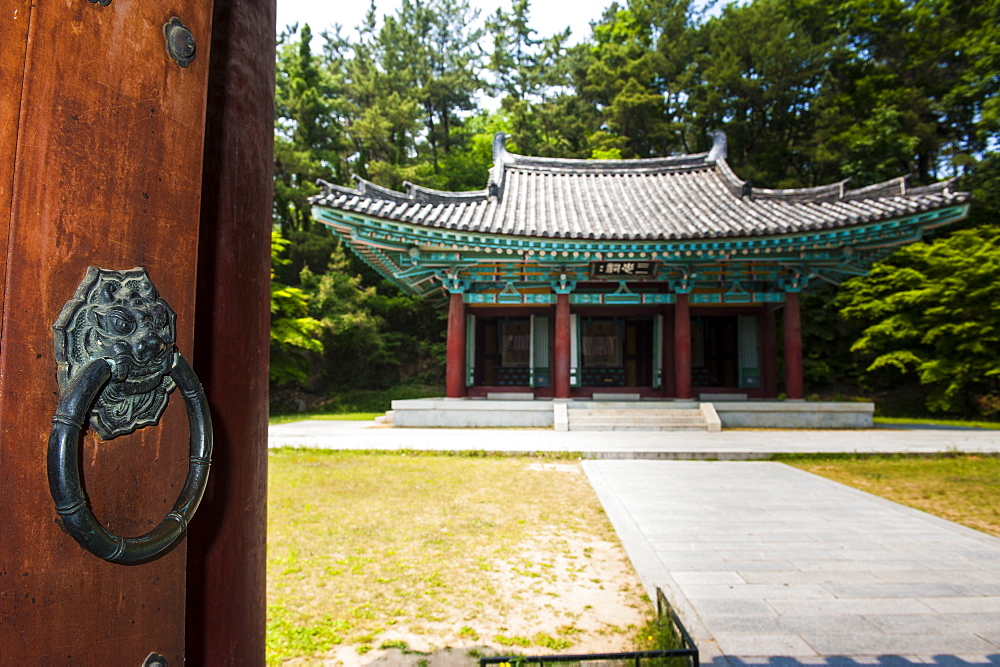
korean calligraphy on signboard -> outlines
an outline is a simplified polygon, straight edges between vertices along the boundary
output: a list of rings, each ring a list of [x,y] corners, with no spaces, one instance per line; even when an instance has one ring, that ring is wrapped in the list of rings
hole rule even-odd
[[[610,278],[644,278],[654,276],[656,262],[643,260],[639,261],[633,260],[621,260],[617,261],[610,261],[590,262],[590,275],[591,279]]]

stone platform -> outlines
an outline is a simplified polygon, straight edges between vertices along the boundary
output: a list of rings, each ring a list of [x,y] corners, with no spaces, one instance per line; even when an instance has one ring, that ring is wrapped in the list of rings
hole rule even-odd
[[[664,416],[681,409],[701,411],[705,426],[699,430],[714,431],[716,423],[723,428],[765,428],[858,429],[873,428],[874,405],[869,402],[824,402],[731,400],[709,401],[687,401],[653,400],[628,401],[565,399],[529,399],[519,398],[464,399],[430,398],[393,401],[388,421],[395,427],[479,428],[554,428],[558,430],[577,430],[572,427],[574,414],[578,415],[578,423],[582,424],[585,410],[591,423],[606,425],[593,430],[626,430],[628,421],[632,424],[631,430],[674,430],[657,426],[663,420],[645,419],[658,411]],[[626,411],[625,416],[615,421],[610,419],[615,411]],[[594,417],[603,412],[610,418],[605,420]]]

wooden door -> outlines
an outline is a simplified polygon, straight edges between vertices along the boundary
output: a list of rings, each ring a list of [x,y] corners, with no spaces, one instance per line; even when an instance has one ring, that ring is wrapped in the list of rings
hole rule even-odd
[[[653,387],[654,371],[654,324],[652,319],[626,319],[624,329],[624,362],[626,369],[626,386],[641,387]]]
[[[232,276],[211,276],[211,284],[199,286],[198,270],[202,209],[202,177],[213,16],[212,0],[110,0],[16,1],[0,18],[0,57],[3,61],[0,98],[0,211],[5,221],[0,237],[0,323],[0,620],[0,661],[4,664],[141,664],[151,653],[162,655],[171,666],[185,661],[187,542],[152,563],[125,567],[90,555],[60,529],[48,488],[45,459],[46,443],[58,396],[52,324],[90,266],[122,270],[142,265],[177,316],[177,348],[189,360],[195,359],[196,292],[212,293],[212,283]],[[97,518],[113,533],[136,537],[160,522],[176,498],[187,472],[188,427],[182,399],[175,393],[159,424],[105,442],[88,430],[82,438],[81,473],[88,500]],[[163,26],[176,18],[192,33],[195,56],[184,68],[169,56]],[[261,329],[252,327],[251,368],[259,373],[254,350]],[[212,235],[233,222],[224,215],[209,224]],[[215,489],[214,504],[233,506],[224,489]],[[240,268],[244,273],[261,267],[259,247],[256,260]],[[259,295],[262,279],[253,274],[248,281]],[[201,346],[199,357],[211,359],[211,347]],[[263,54],[273,42],[273,8],[271,30]],[[259,390],[251,413],[260,413]],[[224,344],[245,349],[237,338]]]

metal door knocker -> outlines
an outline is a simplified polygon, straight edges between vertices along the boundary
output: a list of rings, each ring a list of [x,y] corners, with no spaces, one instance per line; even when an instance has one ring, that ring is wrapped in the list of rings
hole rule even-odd
[[[143,267],[120,272],[90,267],[74,298],[67,302],[53,326],[60,395],[48,442],[48,479],[56,510],[66,531],[90,552],[113,563],[132,564],[146,562],[163,555],[186,534],[186,529],[203,496],[210,468],[213,440],[211,418],[203,388],[187,361],[175,348],[175,314],[156,290]],[[141,537],[125,538],[110,533],[95,519],[82,488],[79,464],[79,432],[88,424],[104,441],[158,423],[174,387],[179,387],[186,405],[190,433],[189,466],[186,481],[173,507],[160,524]]]

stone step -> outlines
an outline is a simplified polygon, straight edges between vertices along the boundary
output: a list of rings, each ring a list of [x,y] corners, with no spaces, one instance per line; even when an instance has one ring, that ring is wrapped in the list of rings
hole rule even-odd
[[[593,410],[578,410],[570,413],[570,418],[575,419],[593,417],[599,417],[613,419],[664,420],[691,418],[699,419],[703,418],[701,411],[697,410],[655,411]]]
[[[597,423],[577,424],[570,422],[568,430],[573,431],[641,431],[649,432],[652,431],[680,431],[703,432],[707,430],[704,423],[696,425],[652,424],[633,424],[611,423]]]
[[[573,415],[570,419],[570,423],[595,423],[650,424],[704,424],[704,418],[700,415],[681,416],[673,417],[641,416],[614,416],[595,414],[589,414],[585,415]]]
[[[704,415],[700,409],[690,405],[665,409],[660,405],[645,409],[637,409],[633,406],[610,406],[606,404],[600,407],[594,406],[585,407],[579,406],[567,412],[568,430],[573,431],[707,431],[708,427]]]
[[[580,410],[604,410],[615,409],[638,410],[683,410],[698,409],[699,403],[692,401],[651,401],[647,402],[641,401],[637,402],[625,401],[568,401],[566,404],[568,409],[573,411]]]

